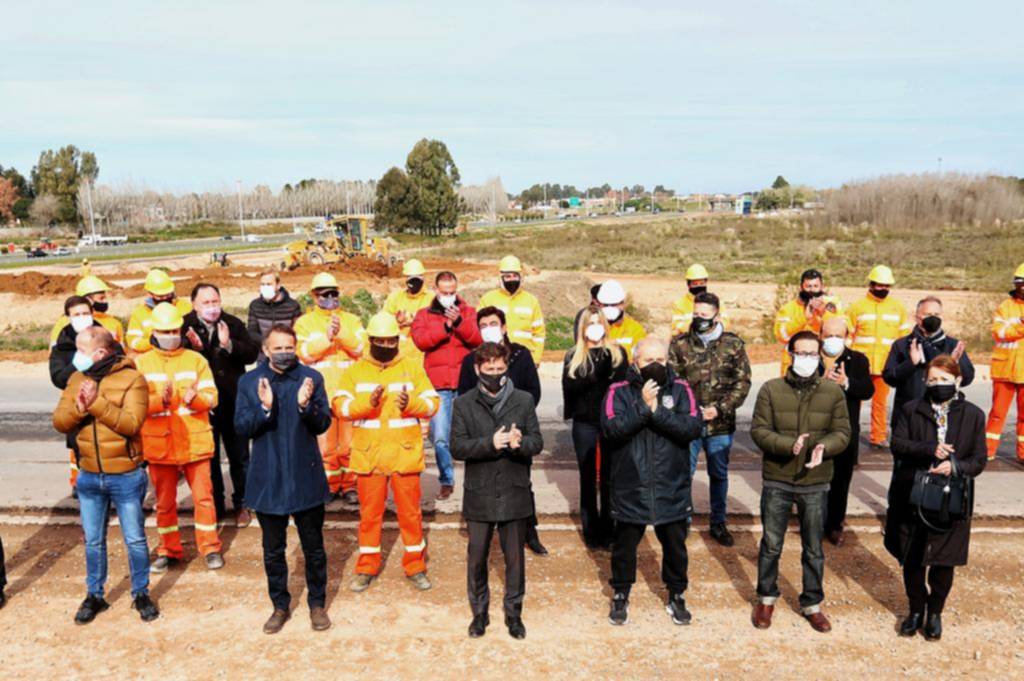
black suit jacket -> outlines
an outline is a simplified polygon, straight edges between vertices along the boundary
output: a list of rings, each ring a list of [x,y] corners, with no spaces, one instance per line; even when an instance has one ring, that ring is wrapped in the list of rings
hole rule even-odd
[[[220,319],[227,324],[231,342],[230,351],[220,346],[218,333],[208,334],[206,327],[194,310],[184,317],[182,333],[184,347],[197,351],[205,357],[210,365],[218,392],[218,405],[212,414],[218,423],[231,423],[235,409],[238,381],[246,372],[246,366],[255,362],[260,348],[249,333],[244,323],[239,318],[223,312]],[[202,342],[202,347],[193,347],[188,338],[187,333],[189,329],[194,329]]]

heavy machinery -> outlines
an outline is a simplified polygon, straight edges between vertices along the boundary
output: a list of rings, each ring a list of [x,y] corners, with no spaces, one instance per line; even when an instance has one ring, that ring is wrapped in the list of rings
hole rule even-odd
[[[288,243],[284,248],[285,258],[281,264],[281,268],[290,270],[305,265],[321,265],[342,262],[357,256],[369,258],[391,267],[401,261],[403,257],[391,252],[392,241],[386,237],[369,235],[372,225],[372,218],[362,215],[333,215],[328,217],[314,233],[306,232],[306,238]]]

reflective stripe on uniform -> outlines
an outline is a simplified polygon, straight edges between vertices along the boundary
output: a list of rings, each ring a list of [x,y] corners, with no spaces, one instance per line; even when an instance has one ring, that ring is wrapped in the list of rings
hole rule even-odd
[[[205,524],[197,522],[194,522],[194,528],[199,531],[205,531],[216,532],[217,528],[216,524]]]
[[[986,433],[986,438],[996,440],[1000,440],[1001,438],[1001,434],[999,433]]]
[[[995,347],[1002,349],[1013,349],[1018,347],[1018,341],[1014,341],[1012,342],[996,342]]]
[[[887,314],[882,314],[880,318],[884,321],[889,321],[898,322],[900,318],[899,315]]]
[[[618,344],[623,345],[632,345],[633,339],[629,337],[624,337],[622,338],[615,339]]]
[[[378,547],[370,547],[360,546],[359,549],[360,554],[377,554],[381,553],[381,547],[377,546]]]
[[[426,544],[425,540],[418,544],[410,546],[405,546],[405,551],[409,553],[421,552],[426,549]]]
[[[191,415],[195,413],[192,409],[183,406],[178,408],[176,413],[179,415]]]
[[[356,392],[359,393],[367,392],[371,393],[375,391],[378,385],[379,384],[373,383],[358,383],[355,388]]]
[[[410,382],[401,382],[397,383],[392,383],[388,385],[388,392],[399,392],[404,389],[408,391],[414,388],[414,384]]]
[[[380,429],[381,425],[381,421],[376,419],[370,420],[364,419],[362,420],[356,420],[352,422],[353,427],[357,428],[372,429]]]
[[[526,315],[530,315],[533,311],[531,307],[518,306],[513,309],[517,314]]]
[[[140,337],[144,335],[142,331],[141,330],[133,329],[129,329],[126,334],[128,336],[140,336]]]
[[[546,339],[546,337],[542,337],[534,336],[533,339],[535,343],[544,343]]]
[[[211,388],[215,388],[216,386],[215,381],[207,379],[198,382],[196,386],[197,389],[200,390]]]
[[[877,319],[877,315],[868,313],[869,314],[864,314],[858,315],[857,320],[860,321],[871,321]]]
[[[852,345],[873,345],[876,341],[875,337],[855,337],[852,341]]]
[[[400,419],[388,419],[388,428],[402,428],[412,426],[419,426],[419,419],[415,418],[404,418]]]
[[[325,464],[325,473],[328,478],[335,477],[339,477],[343,475],[342,469],[334,469],[328,468]]]
[[[882,338],[881,341],[883,345],[891,345],[894,343],[894,339],[886,338]]]
[[[514,331],[511,335],[518,338],[532,338],[531,332],[527,331]]]
[[[544,322],[543,320],[536,320],[532,323],[532,327],[534,328],[538,327],[543,326]]]
[[[174,526],[162,527],[157,527],[158,534],[167,534],[177,532],[179,531],[179,525],[172,525]]]
[[[194,371],[184,371],[182,372],[177,372],[173,375],[175,380],[197,380],[197,373]]]
[[[169,416],[171,412],[167,410],[162,410],[164,411],[157,412],[149,415],[152,417],[160,417]]]
[[[145,373],[144,378],[148,381],[169,381],[167,373]]]

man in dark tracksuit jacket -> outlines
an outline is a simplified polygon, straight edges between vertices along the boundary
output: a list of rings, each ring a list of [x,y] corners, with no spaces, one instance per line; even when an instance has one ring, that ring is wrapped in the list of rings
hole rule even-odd
[[[685,541],[692,513],[690,443],[700,435],[702,426],[692,389],[667,364],[668,347],[661,339],[649,337],[639,342],[634,351],[634,363],[627,372],[627,380],[610,386],[601,416],[602,427],[611,461],[611,514],[615,521],[610,582],[614,592],[609,619],[613,625],[626,624],[629,592],[636,576],[637,547],[644,535],[647,525],[652,525],[663,550],[662,573],[669,595],[667,609],[675,624],[688,624],[691,618],[685,604],[684,593],[687,587],[687,555]]]
[[[254,342],[260,347],[269,330],[279,323],[291,327],[302,314],[300,303],[291,297],[287,289],[280,285],[279,273],[268,271],[261,275],[260,295],[251,301],[249,306],[246,327]],[[263,354],[261,349],[259,359],[263,360]]]

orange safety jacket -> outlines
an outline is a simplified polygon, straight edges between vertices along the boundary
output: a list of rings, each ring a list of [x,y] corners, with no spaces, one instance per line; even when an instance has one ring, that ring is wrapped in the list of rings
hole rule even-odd
[[[991,328],[994,344],[991,360],[991,376],[993,380],[1024,384],[1024,300],[1011,297],[1003,301],[997,308],[994,314]]]
[[[784,376],[792,361],[787,348],[788,341],[797,333],[804,331],[811,331],[820,336],[821,327],[824,320],[842,314],[841,302],[837,297],[825,295],[826,304],[832,306],[824,311],[822,315],[808,315],[808,308],[799,297],[783,305],[776,314],[773,326],[773,332],[778,342],[783,344],[781,355],[782,372]]]
[[[610,325],[609,330],[608,337],[625,350],[627,358],[631,359],[637,343],[648,335],[642,325],[634,319],[623,313],[623,316],[619,323]]]
[[[855,302],[847,309],[846,314],[851,334],[850,348],[864,354],[869,358],[870,375],[878,376],[882,374],[890,349],[895,340],[908,334],[913,327],[903,304],[890,296],[884,299],[879,298],[869,293],[865,298]]]
[[[132,311],[125,336],[125,341],[128,350],[138,353],[145,353],[153,349],[150,339],[153,331],[151,317],[153,309],[143,302]],[[183,317],[193,310],[190,300],[176,298],[174,304]]]
[[[116,317],[107,313],[92,311],[93,319],[110,332],[114,338],[119,343],[123,343],[124,339],[124,329],[121,321]],[[55,345],[60,333],[69,322],[68,316],[61,316],[54,325],[51,330],[50,337],[50,346]]]
[[[340,310],[329,311],[317,308],[302,315],[296,320],[294,327],[297,337],[297,354],[303,363],[323,373],[330,368],[347,369],[362,354],[366,333],[359,318],[353,314]],[[328,330],[334,315],[340,320],[340,329],[332,341],[328,339]]]
[[[694,303],[695,296],[688,292],[673,303],[671,313],[671,336],[688,333],[692,323]],[[721,307],[719,310],[719,320],[723,325],[723,329],[728,329],[728,316]]]

